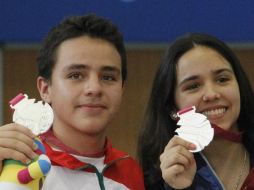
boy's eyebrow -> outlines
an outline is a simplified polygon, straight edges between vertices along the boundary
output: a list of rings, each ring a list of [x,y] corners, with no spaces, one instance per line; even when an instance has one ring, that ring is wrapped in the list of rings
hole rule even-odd
[[[71,65],[70,65],[64,68],[65,71],[75,70],[79,70],[81,69],[83,70],[88,68],[88,66],[84,64],[73,64]],[[108,71],[115,72],[120,74],[120,72],[121,72],[119,68],[115,66],[103,66],[100,70],[104,71]]]
[[[121,72],[119,68],[114,66],[103,66],[101,70],[104,71],[117,72],[115,73],[120,74],[120,72]]]
[[[85,69],[88,67],[86,65],[82,64],[71,64],[73,65],[66,66],[64,69],[64,71],[75,70]]]

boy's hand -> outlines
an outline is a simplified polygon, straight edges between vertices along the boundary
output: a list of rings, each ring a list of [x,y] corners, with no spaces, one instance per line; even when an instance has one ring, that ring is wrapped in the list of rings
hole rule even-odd
[[[36,155],[34,152],[37,148],[36,144],[34,143],[33,138],[36,136],[28,129],[27,128],[15,123],[11,123],[0,127],[0,161],[1,163],[4,159],[12,159],[20,161],[25,164],[29,163]],[[0,172],[2,168],[3,167],[0,167]],[[2,166],[2,162],[0,165],[1,166]]]
[[[195,145],[180,138],[176,136],[175,136],[168,143],[160,157],[160,163],[161,161],[160,167],[162,172],[162,176],[165,181],[166,182],[172,187],[178,189],[183,189],[188,187],[192,184],[196,171],[196,164],[193,153],[192,153],[188,150],[195,150]]]

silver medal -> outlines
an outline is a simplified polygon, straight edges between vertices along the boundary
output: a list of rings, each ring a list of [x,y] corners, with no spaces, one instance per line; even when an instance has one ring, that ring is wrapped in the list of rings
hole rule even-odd
[[[52,125],[54,116],[53,111],[50,105],[41,101],[35,102],[35,99],[28,99],[28,96],[25,94],[20,94],[14,98],[11,102],[11,108],[14,109],[13,118],[13,122],[24,126],[28,128],[36,135],[38,135],[47,131],[51,126]]]
[[[178,117],[180,117],[180,119],[177,124],[178,126],[179,124],[180,128],[177,128],[175,132],[179,135],[179,137],[196,145],[196,149],[194,150],[189,150],[192,152],[198,152],[202,150],[212,141],[214,134],[214,129],[212,128],[210,123],[206,116],[202,114],[194,112],[196,111],[196,110],[195,106],[192,107],[178,112]]]

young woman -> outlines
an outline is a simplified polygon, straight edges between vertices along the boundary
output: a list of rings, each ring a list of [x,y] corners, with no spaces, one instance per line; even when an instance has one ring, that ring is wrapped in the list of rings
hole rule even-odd
[[[226,44],[214,37],[206,34],[194,33],[178,39],[169,47],[155,77],[149,102],[139,140],[138,155],[143,168],[145,179],[146,189],[166,190],[171,189],[195,189],[220,190],[254,189],[254,171],[253,167],[254,161],[254,96],[249,82],[236,56]],[[215,136],[211,143],[202,151],[194,154],[189,151],[196,148],[194,144],[186,141],[175,135],[175,131],[177,127],[176,120],[172,117],[177,111],[190,106],[195,106],[197,112],[205,114],[215,128]]]

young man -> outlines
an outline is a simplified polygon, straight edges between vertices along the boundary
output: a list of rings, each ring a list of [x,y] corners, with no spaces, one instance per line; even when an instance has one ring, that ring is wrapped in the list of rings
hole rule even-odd
[[[110,141],[106,137],[105,131],[116,113],[120,105],[127,72],[125,48],[122,37],[117,28],[110,21],[94,15],[88,15],[80,17],[69,17],[50,31],[44,42],[38,57],[38,67],[39,75],[37,81],[37,86],[42,99],[51,105],[54,113],[54,121],[51,129],[41,136],[47,151],[47,153],[53,165],[43,185],[42,189],[67,190],[67,189],[88,190],[96,189],[140,190],[144,189],[142,173],[137,163],[128,155],[111,147]],[[32,136],[30,131],[16,124],[10,124],[0,128],[0,159],[14,159],[25,162],[34,157]]]

